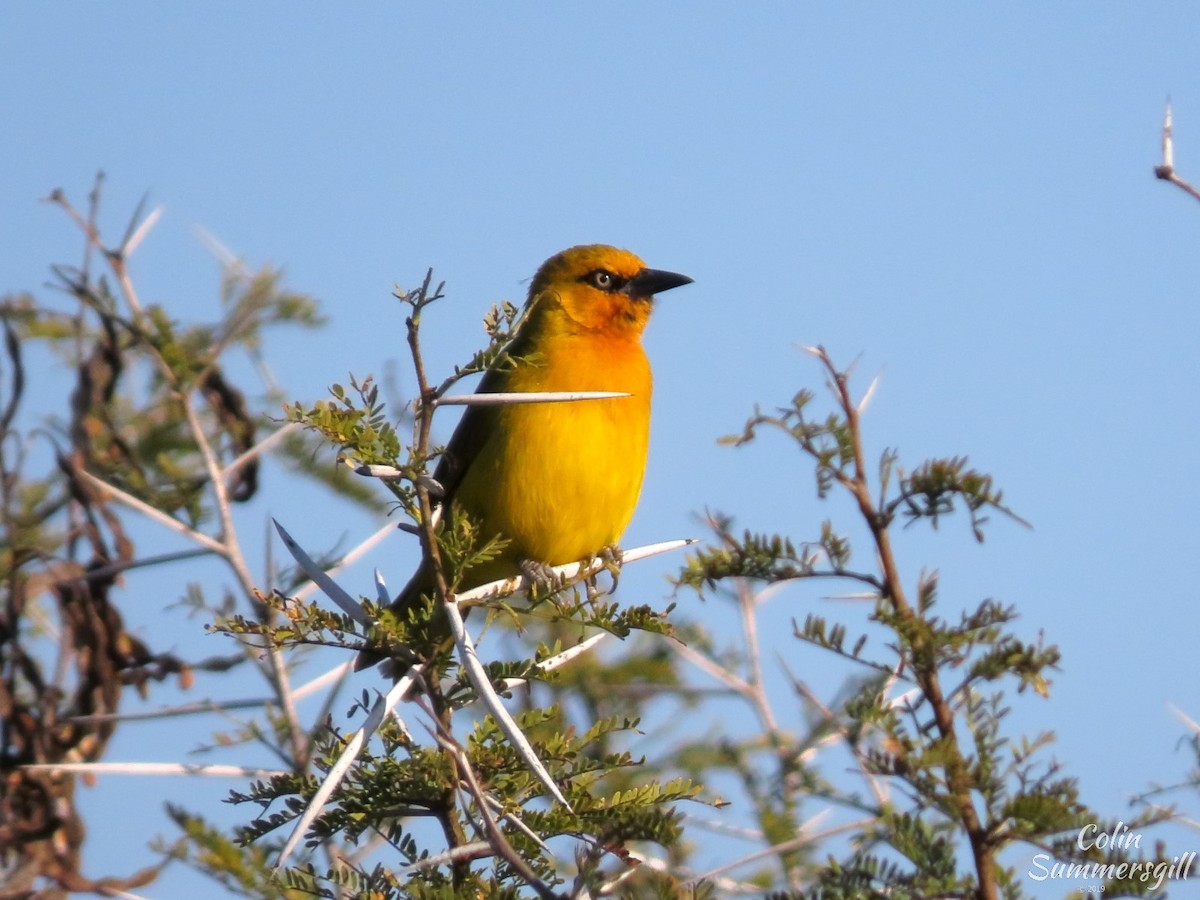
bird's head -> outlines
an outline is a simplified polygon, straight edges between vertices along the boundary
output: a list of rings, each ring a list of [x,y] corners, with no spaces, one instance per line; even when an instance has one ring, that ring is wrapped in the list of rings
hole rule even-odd
[[[641,259],[629,251],[606,245],[597,244],[572,247],[553,256],[540,267],[531,284],[529,297],[530,313],[556,328],[566,331],[640,334],[648,320],[654,294],[692,282],[689,276],[647,268]]]

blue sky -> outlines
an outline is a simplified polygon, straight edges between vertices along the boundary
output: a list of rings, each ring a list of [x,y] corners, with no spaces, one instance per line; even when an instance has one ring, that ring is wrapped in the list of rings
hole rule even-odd
[[[934,539],[907,532],[900,544],[907,573],[940,569],[947,612],[992,596],[1020,607],[1019,632],[1060,644],[1065,660],[1049,701],[1021,697],[1016,722],[1057,731],[1056,756],[1083,781],[1085,799],[1118,816],[1129,794],[1182,776],[1189,763],[1168,703],[1200,717],[1191,578],[1200,532],[1195,458],[1200,206],[1153,178],[1164,99],[1174,99],[1179,171],[1200,181],[1200,7],[1081,3],[984,5],[560,4],[298,8],[280,3],[128,4],[116,8],[80,3],[9,5],[0,28],[0,291],[41,290],[50,263],[77,260],[80,243],[61,212],[37,200],[58,186],[82,204],[96,169],[108,173],[103,224],[114,237],[143,192],[166,213],[133,262],[141,294],[181,318],[216,314],[218,268],[194,231],[201,226],[248,262],[283,265],[290,285],[318,296],[331,323],[318,334],[279,334],[269,349],[278,377],[298,399],[313,399],[349,372],[382,374],[393,358],[403,385],[402,315],[389,294],[395,282],[413,286],[432,265],[452,297],[426,327],[430,366],[445,369],[480,343],[479,317],[490,302],[522,299],[528,278],[547,255],[577,242],[614,242],[697,283],[662,298],[645,340],[656,370],[654,437],[646,486],[628,544],[698,533],[695,514],[707,506],[736,514],[739,525],[811,538],[826,515],[802,459],[779,439],[738,451],[715,446],[759,402],[769,406],[822,381],[816,364],[796,348],[820,342],[842,363],[857,359],[861,385],[881,377],[865,426],[873,448],[897,447],[910,467],[929,455],[965,454],[994,476],[1033,530],[996,520],[984,547],[949,522]],[[253,535],[269,510],[315,547],[367,534],[377,523],[319,515],[294,499],[246,514]],[[810,610],[856,615],[810,591],[784,595],[766,611],[779,632]],[[816,688],[836,689],[822,659],[781,638],[776,650]],[[670,564],[646,563],[621,589],[661,599]],[[371,563],[402,583],[416,551],[400,542]],[[680,613],[729,628],[724,607],[683,596]],[[122,784],[122,801],[156,807],[163,789]],[[1200,846],[1200,834],[1180,831],[1171,851]],[[145,744],[114,747],[134,759]]]

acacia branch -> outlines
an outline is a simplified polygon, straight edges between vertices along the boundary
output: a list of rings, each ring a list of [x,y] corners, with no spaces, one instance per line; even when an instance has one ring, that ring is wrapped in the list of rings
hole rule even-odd
[[[174,390],[210,483],[220,525],[220,538],[213,538],[191,528],[129,495],[119,497],[122,501],[176,531],[181,531],[203,546],[221,556],[229,566],[247,598],[254,598],[255,584],[241,550],[234,524],[226,476],[192,401],[192,392],[199,381],[184,382],[146,333],[143,325],[146,315],[127,265],[128,258],[160,216],[156,209],[143,219],[140,205],[131,220],[120,245],[115,248],[106,247],[95,223],[100,178],[91,198],[90,215],[85,219],[60,190],[53,191],[49,199],[64,209],[84,233],[87,247],[102,255],[120,287],[121,293],[134,318],[128,326],[136,333],[162,378]],[[309,745],[299,719],[285,665],[277,647],[268,650],[270,678],[287,724],[294,765],[301,771],[308,765]],[[100,481],[82,470],[84,476],[93,481]],[[117,492],[113,486],[104,484],[104,489]],[[87,283],[85,273],[80,286]],[[244,461],[236,460],[235,467]]]
[[[441,297],[441,286],[431,292],[432,274],[432,268],[427,272],[421,287],[401,298],[412,305],[413,311],[406,319],[407,337],[418,387],[414,423],[414,464],[423,470],[431,445],[432,421],[437,392],[429,383],[420,346],[419,327],[423,307]],[[431,569],[439,602],[446,608],[455,603],[442,567],[440,552],[436,538],[433,500],[428,480],[414,479],[414,488],[419,514],[418,533],[423,555]],[[434,811],[451,851],[467,844],[467,836],[454,813],[453,789],[443,794],[443,806]],[[431,698],[435,702],[434,717],[439,727],[449,732],[450,709],[436,695],[436,682],[431,680],[429,686]],[[453,864],[455,884],[462,883],[469,876],[469,864],[456,860]],[[458,779],[458,760],[454,752],[444,751],[457,783]]]
[[[928,637],[906,597],[890,538],[888,517],[876,509],[867,478],[858,405],[852,399],[846,374],[838,370],[822,346],[812,349],[831,378],[852,440],[854,474],[845,481],[871,531],[883,576],[882,597],[890,603],[910,646],[914,676],[932,710],[940,742],[947,751],[944,767],[947,789],[969,840],[978,880],[977,897],[981,900],[998,900],[996,862],[987,829],[981,821],[972,796],[973,781],[968,763],[957,740],[955,713],[940,684],[937,656],[929,645]]]

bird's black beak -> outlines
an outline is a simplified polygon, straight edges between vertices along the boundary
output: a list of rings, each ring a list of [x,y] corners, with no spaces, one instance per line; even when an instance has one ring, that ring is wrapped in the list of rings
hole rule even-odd
[[[692,277],[672,272],[646,268],[642,270],[626,283],[624,290],[631,298],[646,298],[658,293],[693,282]]]

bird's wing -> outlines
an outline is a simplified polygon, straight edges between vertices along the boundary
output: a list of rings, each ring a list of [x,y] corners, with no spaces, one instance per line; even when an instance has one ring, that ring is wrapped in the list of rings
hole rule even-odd
[[[444,488],[443,501],[452,501],[458,486],[488,440],[495,433],[502,408],[495,406],[468,406],[438,461],[433,477]],[[475,393],[503,392],[511,389],[512,368],[532,350],[530,337],[523,325],[536,300],[529,300],[516,327],[516,333],[498,360],[484,374]]]
[[[496,427],[496,415],[500,408],[489,406],[468,406],[458,423],[447,445],[439,457],[433,476],[443,488],[442,498],[434,506],[452,504],[455,494],[465,475]],[[416,602],[422,594],[430,593],[434,588],[432,572],[426,557],[392,605],[401,610]],[[495,392],[503,387],[495,370],[488,370],[479,384],[477,392]],[[364,650],[355,662],[355,671],[372,666],[383,657]]]
[[[468,406],[439,458],[433,474],[434,479],[442,486],[444,492],[442,502],[452,499],[465,474],[496,427],[496,420],[500,407],[490,406]],[[493,368],[485,374],[475,393],[489,393],[503,389],[501,373]]]

